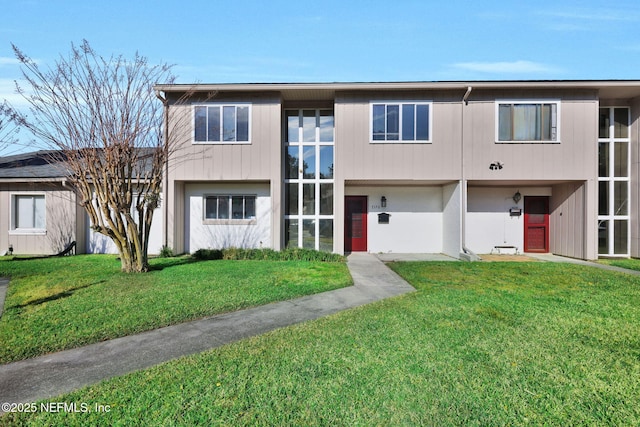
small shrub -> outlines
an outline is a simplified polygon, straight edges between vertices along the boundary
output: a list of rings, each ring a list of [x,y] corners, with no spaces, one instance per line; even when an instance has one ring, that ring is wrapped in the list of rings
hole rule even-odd
[[[223,259],[223,254],[221,250],[217,249],[200,249],[192,254],[192,257],[197,260],[216,260]]]
[[[165,245],[163,245],[160,251],[159,256],[159,257],[163,258],[167,258],[175,256],[172,248]]]
[[[272,249],[248,249],[232,247],[223,249],[200,249],[191,256],[197,260],[217,260],[221,259],[228,260],[259,260],[282,261],[305,261],[328,262],[344,262],[345,258],[341,255],[309,249],[295,248],[290,248],[280,251],[276,251]]]

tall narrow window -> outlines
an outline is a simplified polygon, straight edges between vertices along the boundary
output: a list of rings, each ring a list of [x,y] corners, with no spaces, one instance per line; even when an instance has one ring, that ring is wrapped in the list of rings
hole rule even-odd
[[[284,242],[286,247],[301,247],[327,251],[333,251],[333,241],[334,201],[333,194],[334,172],[334,118],[332,110],[320,109],[296,109],[285,111],[285,138],[283,142],[285,203],[284,210]]]
[[[600,255],[607,256],[629,256],[629,229],[630,211],[629,202],[630,182],[629,171],[630,167],[629,108],[625,107],[608,107],[599,109],[599,136],[598,145],[599,149],[598,208],[598,250]]]

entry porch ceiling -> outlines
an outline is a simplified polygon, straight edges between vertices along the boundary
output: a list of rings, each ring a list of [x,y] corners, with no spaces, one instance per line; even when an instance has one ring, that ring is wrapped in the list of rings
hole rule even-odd
[[[551,186],[559,184],[574,183],[581,183],[586,182],[583,180],[467,180],[467,187],[517,187],[524,188],[528,187]]]

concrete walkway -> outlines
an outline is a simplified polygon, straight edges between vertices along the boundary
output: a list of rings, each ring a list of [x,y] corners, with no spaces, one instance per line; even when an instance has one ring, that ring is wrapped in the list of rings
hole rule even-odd
[[[143,369],[179,357],[200,352],[252,336],[258,335],[275,329],[318,318],[351,308],[416,290],[388,268],[374,255],[363,253],[349,254],[347,264],[354,281],[354,286],[212,317],[129,336],[0,366],[0,402],[33,402],[40,399],[49,398],[116,376]]]

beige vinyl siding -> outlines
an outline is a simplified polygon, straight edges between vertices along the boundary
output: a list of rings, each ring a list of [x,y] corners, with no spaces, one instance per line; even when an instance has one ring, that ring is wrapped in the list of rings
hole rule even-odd
[[[215,97],[209,101],[213,103],[251,103],[250,144],[219,143],[219,144],[193,143],[193,104],[171,105],[168,111],[172,125],[168,128],[179,148],[172,154],[169,166],[166,223],[168,232],[167,243],[177,253],[182,253],[185,248],[184,187],[186,183],[266,181],[280,183],[281,179],[281,146],[282,104],[279,94],[232,96],[228,95]],[[267,246],[280,248],[280,191],[279,184],[271,187],[272,213],[272,241]],[[204,100],[194,100],[194,103],[201,105]]]
[[[597,228],[595,198],[595,190],[594,182],[576,182],[561,184],[553,186],[553,195],[550,202],[550,249],[552,253],[573,258],[590,259],[597,259]],[[595,203],[588,203],[592,199]]]
[[[275,171],[279,174],[279,168],[281,128],[281,106],[280,99],[276,97],[243,98],[214,98],[209,102],[250,102],[251,106],[250,144],[242,143],[219,143],[215,144],[193,143],[193,104],[170,106],[170,119],[180,130],[175,132],[173,141],[181,146],[172,157],[170,168],[170,179],[179,181],[208,180],[260,180],[271,179]]]
[[[630,245],[630,255],[633,257],[640,257],[640,219],[639,215],[640,211],[640,115],[640,98],[634,98],[630,104],[631,125],[630,132],[631,153],[630,162],[631,173],[630,180],[630,185],[631,189],[630,196],[630,211],[631,215],[630,228],[630,236],[631,240]]]
[[[458,180],[460,176],[461,162],[461,94],[457,100],[451,98],[451,94],[424,92],[413,92],[380,96],[380,93],[360,94],[338,94],[336,98],[335,113],[336,171],[341,171],[342,178],[346,180]],[[403,143],[399,142],[371,143],[370,101],[432,101],[431,143]]]
[[[53,254],[59,252],[68,244],[77,239],[78,224],[77,219],[77,207],[75,193],[57,183],[45,183],[28,184],[18,183],[0,183],[0,254],[6,253],[10,244],[13,246],[14,254]],[[11,196],[16,195],[45,195],[45,228],[46,232],[30,234],[17,232],[11,229],[12,210],[14,206]]]
[[[525,179],[556,180],[566,180],[587,179],[596,177],[597,151],[593,146],[597,140],[598,103],[595,93],[581,91],[575,92],[484,92],[473,92],[469,103],[465,108],[464,116],[465,160],[465,178],[472,180],[521,180]],[[534,100],[555,99],[560,100],[560,128],[559,143],[496,143],[496,101],[501,99],[518,100]],[[490,170],[489,165],[496,161],[503,163],[504,167],[500,170]]]

